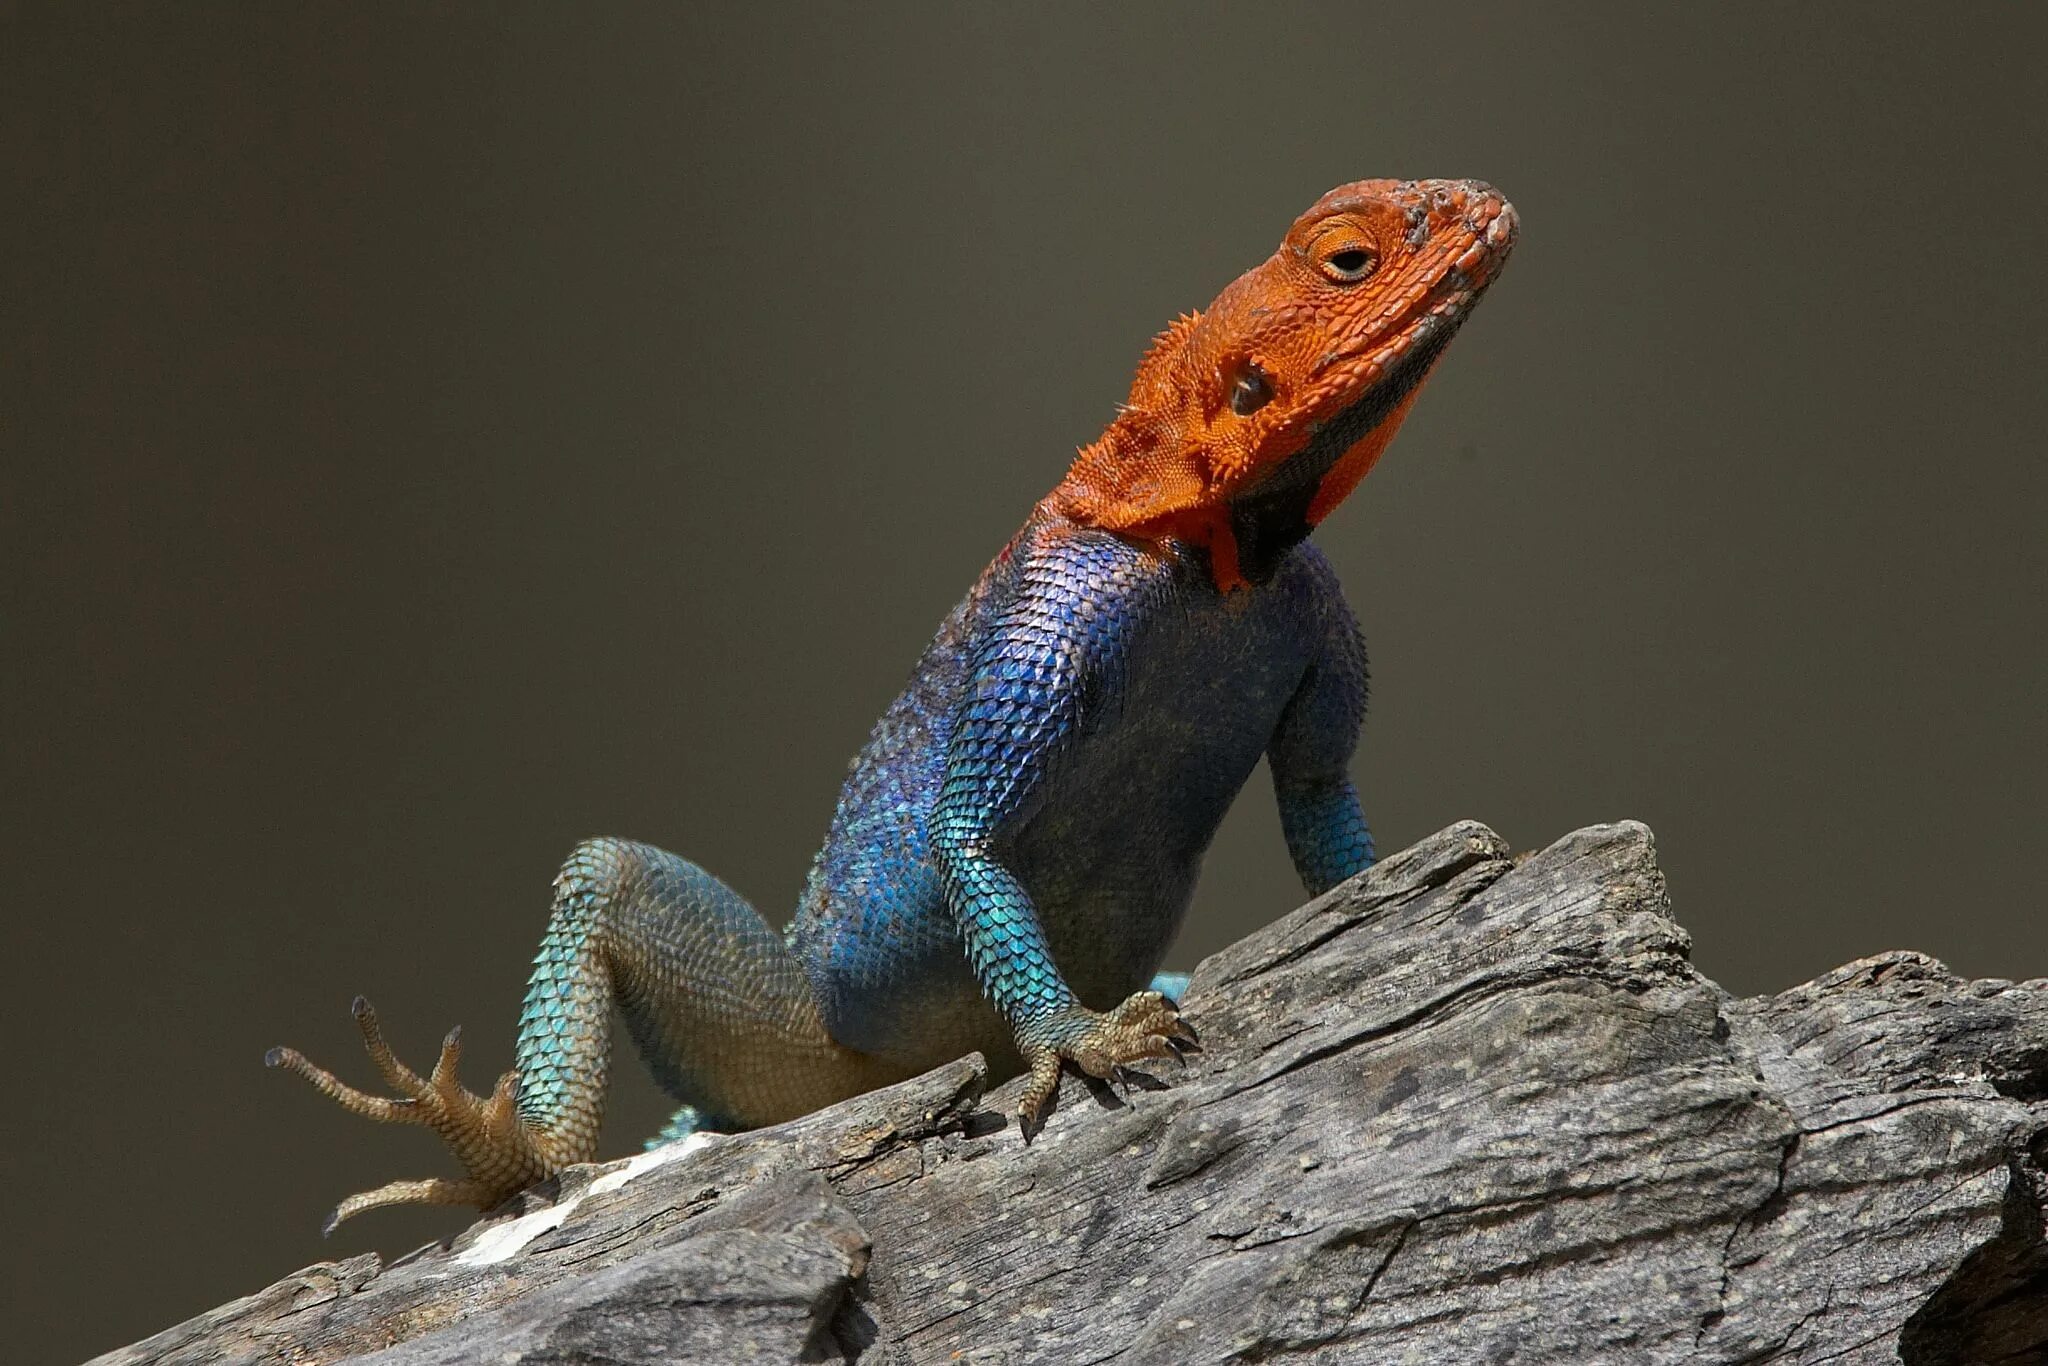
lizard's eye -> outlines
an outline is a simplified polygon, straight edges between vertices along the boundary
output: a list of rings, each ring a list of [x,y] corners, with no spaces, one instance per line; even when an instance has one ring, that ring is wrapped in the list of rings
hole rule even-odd
[[[1321,264],[1323,273],[1333,281],[1346,284],[1361,282],[1372,274],[1378,263],[1378,258],[1369,248],[1357,245],[1348,245],[1323,257]]]
[[[1273,386],[1268,376],[1253,360],[1245,359],[1238,365],[1232,385],[1229,402],[1232,411],[1240,417],[1251,415],[1271,401],[1274,396]]]

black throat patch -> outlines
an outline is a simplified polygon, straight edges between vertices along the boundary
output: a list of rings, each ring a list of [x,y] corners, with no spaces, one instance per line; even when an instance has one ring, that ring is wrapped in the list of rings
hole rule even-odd
[[[1379,426],[1416,389],[1463,320],[1441,320],[1363,396],[1323,424],[1304,448],[1231,503],[1231,529],[1237,548],[1240,572],[1254,584],[1268,582],[1286,554],[1312,531],[1306,514],[1322,481],[1347,451]]]

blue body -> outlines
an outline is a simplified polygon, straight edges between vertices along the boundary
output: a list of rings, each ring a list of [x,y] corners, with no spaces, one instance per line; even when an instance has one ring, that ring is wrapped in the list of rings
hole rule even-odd
[[[979,1047],[993,1058],[1014,1057],[1012,1039],[1075,1000],[1103,1010],[1146,985],[1160,967],[1189,903],[1203,855],[1226,811],[1262,756],[1270,759],[1287,840],[1305,885],[1317,892],[1371,864],[1372,846],[1347,769],[1365,709],[1364,644],[1326,560],[1305,541],[1284,552],[1251,587],[1219,593],[1204,553],[1172,542],[1157,550],[1039,514],[948,617],[854,764],[789,936],[833,1039],[909,1074]]]

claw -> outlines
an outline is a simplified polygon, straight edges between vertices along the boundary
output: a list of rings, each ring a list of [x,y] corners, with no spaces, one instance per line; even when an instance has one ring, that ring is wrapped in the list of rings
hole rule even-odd
[[[1034,1135],[1042,1129],[1044,1120],[1058,1089],[1062,1060],[1056,1052],[1046,1049],[1035,1052],[1031,1057],[1030,1078],[1019,1101],[1018,1114],[1020,1129],[1027,1144]]]
[[[461,1054],[461,1026],[457,1025],[445,1036],[441,1051],[428,1082],[438,1092],[448,1096],[460,1091],[460,1087],[456,1080],[456,1071]]]
[[[348,1085],[290,1048],[273,1048],[265,1056],[266,1066],[292,1071],[341,1107],[375,1121],[432,1126],[467,1170],[465,1179],[404,1180],[351,1196],[334,1209],[322,1231],[330,1234],[341,1222],[365,1210],[399,1204],[466,1204],[486,1209],[573,1162],[587,1160],[593,1135],[575,1132],[560,1134],[528,1128],[517,1113],[518,1073],[502,1074],[488,1099],[468,1092],[458,1079],[462,1032],[459,1026],[448,1033],[430,1076],[424,1079],[396,1059],[382,1035],[373,1008],[359,995],[350,1006],[369,1058],[396,1097],[375,1096]]]

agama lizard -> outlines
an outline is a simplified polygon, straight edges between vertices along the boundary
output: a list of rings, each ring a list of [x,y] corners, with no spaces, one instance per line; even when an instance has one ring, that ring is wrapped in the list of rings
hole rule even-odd
[[[1305,539],[1379,459],[1446,346],[1509,255],[1518,221],[1503,197],[1480,182],[1369,180],[1334,188],[1293,224],[1276,253],[1160,334],[1139,367],[1128,399],[946,619],[852,766],[791,926],[779,935],[732,889],[685,859],[644,844],[603,837],[577,846],[562,868],[520,1019],[515,1065],[484,1098],[458,1084],[459,1029],[424,1080],[394,1060],[365,1001],[354,1012],[372,1060],[398,1099],[359,1092],[287,1048],[268,1055],[356,1115],[434,1127],[463,1164],[466,1178],[399,1181],[343,1200],[327,1226],[370,1208],[407,1203],[492,1204],[596,1150],[615,1004],[653,1075],[682,1106],[657,1142],[703,1127],[746,1128],[778,1122],[981,1049],[995,1067],[1030,1072],[1019,1110],[1027,1140],[1053,1099],[1064,1062],[1100,1078],[1194,1043],[1175,1003],[1186,978],[1156,973],[1188,906],[1200,861],[1227,808],[1262,756],[1268,759],[1287,846],[1306,889],[1317,894],[1372,863],[1373,845],[1348,769],[1367,701],[1364,642],[1327,560]]]

